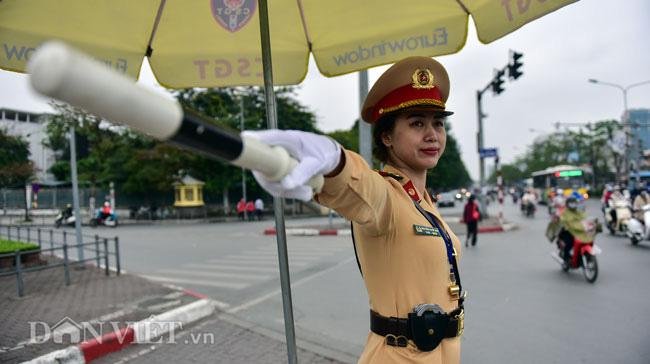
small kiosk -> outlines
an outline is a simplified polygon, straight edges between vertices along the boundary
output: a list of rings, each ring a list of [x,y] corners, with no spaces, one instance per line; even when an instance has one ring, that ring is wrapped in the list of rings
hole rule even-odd
[[[175,192],[174,197],[174,206],[178,212],[178,216],[188,218],[197,217],[205,214],[205,204],[203,198],[203,187],[205,183],[186,174],[180,181],[173,184]]]

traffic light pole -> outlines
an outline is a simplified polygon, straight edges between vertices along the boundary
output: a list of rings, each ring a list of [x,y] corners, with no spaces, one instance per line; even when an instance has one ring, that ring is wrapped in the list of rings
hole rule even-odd
[[[482,94],[491,86],[489,85],[482,90],[477,90],[477,98],[478,122],[477,145],[477,151],[479,154],[479,163],[480,185],[482,188],[485,184],[485,164],[484,159],[479,152],[484,148],[483,120],[483,118],[487,115],[483,114],[481,101],[482,99]]]
[[[481,90],[477,90],[477,100],[478,122],[477,144],[478,148],[477,152],[479,153],[479,164],[480,186],[485,187],[485,158],[481,155],[481,151],[484,147],[483,118],[487,116],[487,115],[483,113],[482,106],[482,95],[490,89],[497,94],[503,92],[502,86],[503,82],[502,78],[505,73],[507,66],[500,70],[495,70],[495,79],[489,83]]]
[[[479,154],[479,164],[480,186],[485,187],[485,163],[484,158],[481,152],[484,148],[483,118],[487,116],[482,109],[482,94],[490,88],[496,96],[504,91],[503,85],[504,81],[503,78],[506,72],[511,80],[516,80],[524,74],[520,69],[524,64],[520,61],[524,54],[513,51],[510,51],[510,60],[508,64],[501,69],[495,69],[495,74],[493,80],[489,83],[481,90],[477,90],[477,111],[478,115],[477,151]]]

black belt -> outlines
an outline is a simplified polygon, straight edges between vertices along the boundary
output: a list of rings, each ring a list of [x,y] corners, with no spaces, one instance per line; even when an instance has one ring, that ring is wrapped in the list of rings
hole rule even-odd
[[[408,319],[392,317],[385,317],[370,309],[370,327],[371,331],[381,336],[385,336],[387,345],[402,347],[406,347],[409,340],[413,340],[414,336]],[[442,333],[444,338],[451,338],[461,336],[464,328],[464,313],[463,309],[459,308],[443,316],[447,323],[443,326]]]

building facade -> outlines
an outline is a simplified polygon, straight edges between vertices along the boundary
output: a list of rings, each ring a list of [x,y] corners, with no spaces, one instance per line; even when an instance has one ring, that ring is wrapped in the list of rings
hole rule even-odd
[[[9,135],[21,137],[29,142],[30,158],[36,168],[36,178],[38,182],[46,183],[50,183],[55,181],[54,177],[48,172],[49,168],[55,163],[55,157],[53,151],[42,144],[46,137],[46,123],[42,114],[4,108],[0,108],[0,128],[6,130]]]

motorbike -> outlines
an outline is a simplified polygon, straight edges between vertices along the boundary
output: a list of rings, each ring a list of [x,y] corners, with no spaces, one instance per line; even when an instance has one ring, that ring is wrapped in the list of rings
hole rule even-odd
[[[533,218],[536,210],[536,208],[534,203],[529,201],[524,203],[522,199],[521,208],[522,214],[527,217]]]
[[[66,214],[65,215],[63,211],[60,211],[56,217],[54,223],[56,228],[60,228],[62,225],[71,226],[71,227],[75,225],[75,218],[74,214]]]
[[[609,206],[605,209],[605,221],[610,234],[614,235],[618,232],[625,234],[628,228],[629,222],[632,216],[629,204],[625,201],[619,200],[621,201],[612,201]],[[614,210],[616,214],[616,220],[615,222],[610,211]]]
[[[650,204],[642,206],[643,216],[643,221],[640,221],[634,217],[629,220],[626,233],[629,238],[630,238],[632,245],[637,245],[641,241],[646,240],[650,240]]]
[[[559,233],[564,228],[560,228],[557,234],[553,234],[554,238],[552,242],[554,241],[557,249],[551,252],[551,256],[561,265],[563,271],[567,272],[574,269],[582,269],[585,279],[590,283],[594,283],[598,276],[598,265],[596,256],[601,254],[602,250],[594,242],[595,235],[601,230],[599,221],[592,219],[586,219],[582,222],[585,227],[585,230],[590,239],[582,241],[574,237],[574,243],[573,248],[570,252],[570,256],[566,261],[564,255],[565,242],[559,237]]]
[[[107,215],[102,213],[101,209],[98,209],[96,214],[94,218],[91,218],[90,223],[91,227],[96,227],[100,225],[111,227],[118,227],[118,220],[115,211]]]

